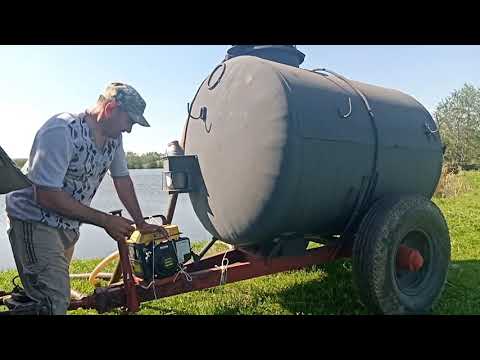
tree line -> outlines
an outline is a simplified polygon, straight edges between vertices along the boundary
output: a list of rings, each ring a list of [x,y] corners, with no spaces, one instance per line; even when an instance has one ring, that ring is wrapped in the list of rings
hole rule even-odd
[[[142,154],[138,154],[133,152],[127,152],[126,155],[127,161],[127,165],[129,169],[148,169],[163,168],[163,160],[164,154],[159,153],[155,152],[150,152]],[[13,159],[19,168],[22,168],[25,163],[26,163],[27,159],[23,158]]]
[[[438,124],[441,137],[445,147],[444,159],[447,164],[454,168],[472,169],[477,169],[480,165],[480,89],[471,84],[465,83],[461,89],[455,90],[438,104],[434,112],[434,116]]]
[[[126,154],[128,166],[129,169],[146,169],[163,168],[163,160],[164,154],[159,153],[155,152],[150,152],[142,154],[138,154],[133,152],[127,152]]]

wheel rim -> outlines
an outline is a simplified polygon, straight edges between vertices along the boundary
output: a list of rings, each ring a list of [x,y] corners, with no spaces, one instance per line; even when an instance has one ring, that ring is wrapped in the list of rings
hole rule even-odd
[[[398,288],[404,295],[411,296],[419,295],[426,287],[432,275],[432,239],[427,234],[420,230],[415,230],[406,234],[406,235],[398,245],[395,252],[395,259],[397,259],[399,246],[403,245],[419,252],[423,258],[423,266],[417,271],[410,271],[406,269],[399,269],[395,262],[395,278]]]

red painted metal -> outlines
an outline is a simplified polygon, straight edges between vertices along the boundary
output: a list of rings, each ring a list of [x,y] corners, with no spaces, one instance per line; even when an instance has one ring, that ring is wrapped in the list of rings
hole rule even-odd
[[[189,282],[183,274],[157,280],[149,284],[142,282],[135,285],[134,289],[141,302],[149,301],[192,291],[205,289],[221,285],[222,273],[226,284],[266,275],[292,270],[296,270],[313,265],[329,262],[341,257],[346,257],[349,251],[343,252],[334,246],[323,246],[308,251],[302,256],[295,256],[266,258],[239,249],[233,250],[207,258],[197,263],[188,264],[185,269],[193,279]],[[125,305],[125,294],[128,302],[128,290],[123,286],[116,286],[96,289],[94,294],[77,301],[72,301],[69,309],[86,308],[94,308],[101,312],[109,311],[113,308]],[[221,267],[224,256],[229,262],[228,266]],[[127,302],[128,311],[135,312],[134,308],[130,307]]]
[[[137,312],[139,308],[139,303],[193,291],[205,289],[228,283],[240,281],[281,272],[301,269],[313,265],[330,262],[339,258],[351,256],[351,249],[343,249],[335,246],[327,245],[309,250],[302,256],[275,257],[271,258],[260,256],[241,249],[232,250],[206,258],[196,263],[191,263],[185,266],[185,271],[192,277],[190,282],[182,273],[166,278],[160,279],[150,283],[140,281],[132,275],[126,244],[119,243],[120,259],[124,276],[125,284],[117,284],[104,288],[97,288],[92,295],[71,302],[69,309],[92,308],[102,313],[115,308],[126,306],[129,312]],[[397,260],[397,266],[412,271],[418,271],[423,265],[424,261],[422,255],[416,250],[401,244],[398,251]],[[228,259],[228,266],[221,266],[223,259]]]
[[[408,270],[414,272],[419,271],[422,267],[424,263],[424,260],[421,254],[418,250],[410,248],[403,244],[399,246],[397,257],[397,266],[402,269]]]
[[[119,254],[125,287],[127,307],[130,312],[137,312],[139,309],[139,302],[135,288],[135,280],[133,277],[132,270],[128,255],[128,249],[125,241],[123,240],[121,241],[117,241],[118,244]]]

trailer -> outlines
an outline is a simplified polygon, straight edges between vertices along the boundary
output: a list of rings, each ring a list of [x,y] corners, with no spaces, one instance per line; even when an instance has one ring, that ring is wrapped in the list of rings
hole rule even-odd
[[[132,274],[132,270],[128,256],[127,243],[119,243],[120,261],[124,281],[105,287],[96,288],[94,293],[81,299],[72,301],[69,310],[82,309],[94,309],[103,314],[115,308],[122,308],[131,313],[137,312],[141,303],[166,297],[214,287],[249,279],[281,272],[301,269],[334,261],[338,259],[351,257],[351,249],[344,249],[335,245],[328,244],[306,251],[305,255],[299,256],[275,257],[267,257],[252,253],[240,248],[232,249],[222,253],[202,259],[204,255],[217,239],[213,239],[196,257],[179,272],[174,275],[153,281],[145,281]],[[402,246],[397,256],[397,271],[406,271],[419,272],[423,264],[423,258],[417,250]]]
[[[440,177],[444,150],[437,124],[427,110],[414,98],[399,91],[354,81],[328,69],[305,70],[299,67],[306,56],[291,45],[250,45],[233,47],[201,84],[187,110],[187,118],[181,140],[169,143],[161,186],[171,197],[165,216],[159,215],[165,228],[172,225],[178,194],[188,194],[197,218],[214,238],[198,255],[187,249],[185,258],[177,258],[175,233],[168,238],[145,241],[127,239],[118,243],[118,265],[107,287],[98,287],[92,294],[71,302],[70,309],[95,309],[101,313],[120,307],[131,313],[137,312],[142,302],[291,270],[296,270],[345,258],[351,258],[353,278],[363,303],[374,312],[385,314],[418,314],[429,312],[442,293],[446,280],[451,251],[448,226],[440,210],[431,200]],[[224,253],[205,258],[206,252],[218,239],[232,246]],[[309,240],[321,243],[320,248],[308,249]]]

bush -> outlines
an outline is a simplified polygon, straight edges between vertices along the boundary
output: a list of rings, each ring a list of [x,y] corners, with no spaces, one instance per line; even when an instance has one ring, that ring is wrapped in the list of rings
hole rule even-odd
[[[471,190],[471,188],[465,176],[464,172],[458,165],[454,165],[451,163],[444,163],[440,179],[434,194],[435,197],[444,198],[449,198],[458,196]]]

